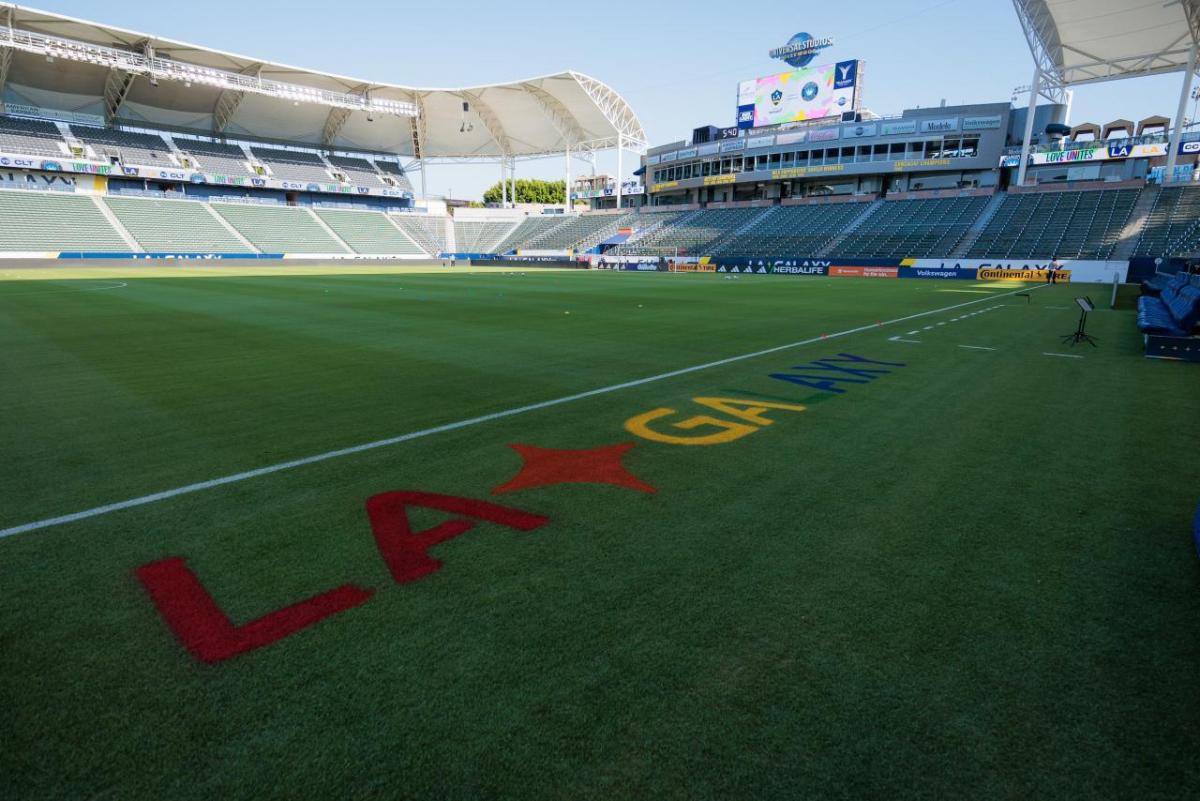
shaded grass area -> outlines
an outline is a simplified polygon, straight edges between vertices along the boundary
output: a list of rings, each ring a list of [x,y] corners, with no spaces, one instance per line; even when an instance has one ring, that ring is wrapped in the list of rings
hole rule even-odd
[[[142,278],[117,291],[73,292],[87,282],[0,283],[0,398],[4,409],[0,528],[313,453],[969,301],[968,307],[64,526],[0,540],[0,796],[29,798],[795,798],[1182,798],[1198,786],[1200,578],[1187,531],[1200,477],[1190,443],[1198,433],[1195,366],[1143,360],[1130,312],[1096,312],[1091,327],[1102,347],[1085,351],[1058,343],[1074,326],[1071,286],[1040,289],[1027,302],[1001,296],[1012,287],[780,277],[504,273],[494,275]],[[375,591],[369,603],[259,650],[214,666],[195,663],[173,638],[132,574],[140,564],[182,555],[237,623],[347,582]],[[527,534],[487,524],[435,548],[443,570],[414,584],[392,584],[362,509],[366,497],[398,488],[490,499],[551,517],[551,524]],[[696,415],[695,396],[822,400],[728,444],[691,448],[639,440],[622,427],[631,416],[661,407]],[[521,466],[509,443],[585,448],[638,441],[624,465],[659,492],[564,484],[491,497]],[[906,366],[833,394],[769,377],[842,351]],[[445,516],[413,515],[422,528]]]

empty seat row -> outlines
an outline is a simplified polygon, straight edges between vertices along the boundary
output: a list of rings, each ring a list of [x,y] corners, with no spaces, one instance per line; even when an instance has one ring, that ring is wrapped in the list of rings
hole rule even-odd
[[[1167,336],[1184,337],[1192,335],[1200,316],[1200,287],[1190,285],[1183,276],[1183,280],[1172,280],[1159,296],[1146,295],[1139,298],[1137,321],[1138,329],[1146,334]]]

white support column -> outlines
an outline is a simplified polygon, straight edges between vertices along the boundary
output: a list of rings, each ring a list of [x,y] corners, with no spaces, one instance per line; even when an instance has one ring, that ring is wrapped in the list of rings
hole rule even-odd
[[[623,204],[622,195],[623,169],[623,134],[618,133],[617,158],[616,193],[616,203],[617,209],[621,209]]]
[[[1038,95],[1040,90],[1041,76],[1040,68],[1036,66],[1030,88],[1030,97],[1027,112],[1027,116],[1022,144],[1021,159],[1018,171],[1017,186],[1024,186],[1031,140],[1033,132],[1034,120]]]
[[[508,208],[508,189],[505,160],[502,157],[500,161],[500,180],[502,195],[502,208]]]
[[[515,208],[517,203],[516,170],[516,163],[515,158],[511,158],[509,166],[511,183],[511,190],[510,194],[512,201],[513,208]]]
[[[1177,110],[1171,130],[1164,183],[1174,180],[1174,171],[1181,139],[1184,116],[1186,112],[1186,104],[1190,94],[1194,75],[1197,64],[1197,46],[1194,42],[1189,51],[1189,56],[1187,66],[1182,83]]]
[[[422,202],[427,204],[426,166],[428,165],[422,160],[418,162],[420,171],[421,187],[421,192]]]
[[[571,194],[572,186],[571,150],[568,142],[565,149],[565,211],[570,214],[573,210],[573,204]]]

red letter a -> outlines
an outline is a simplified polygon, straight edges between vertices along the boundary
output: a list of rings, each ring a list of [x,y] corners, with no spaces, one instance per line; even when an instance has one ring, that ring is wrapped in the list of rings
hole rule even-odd
[[[175,557],[141,566],[135,572],[173,632],[195,658],[206,663],[215,663],[275,642],[333,615],[363,603],[371,596],[370,592],[351,585],[345,585],[268,614],[241,626],[235,626],[218,606],[183,558]]]
[[[406,511],[410,506],[434,509],[498,524],[522,531],[532,531],[550,522],[548,518],[506,507],[472,499],[421,492],[397,491],[376,495],[367,500],[366,506],[379,551],[397,584],[413,581],[439,570],[442,562],[427,555],[428,548],[460,535],[476,526],[475,520],[458,519],[446,521],[424,531],[412,532]]]

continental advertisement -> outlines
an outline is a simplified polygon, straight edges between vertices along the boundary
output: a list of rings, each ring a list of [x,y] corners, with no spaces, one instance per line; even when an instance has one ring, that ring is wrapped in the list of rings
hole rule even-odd
[[[1014,269],[1008,268],[997,269],[991,268],[979,268],[977,272],[977,279],[981,281],[1004,281],[1047,282],[1049,269],[1044,268],[1018,268]],[[1069,282],[1071,277],[1071,269],[1059,269],[1056,279],[1059,282]]]

